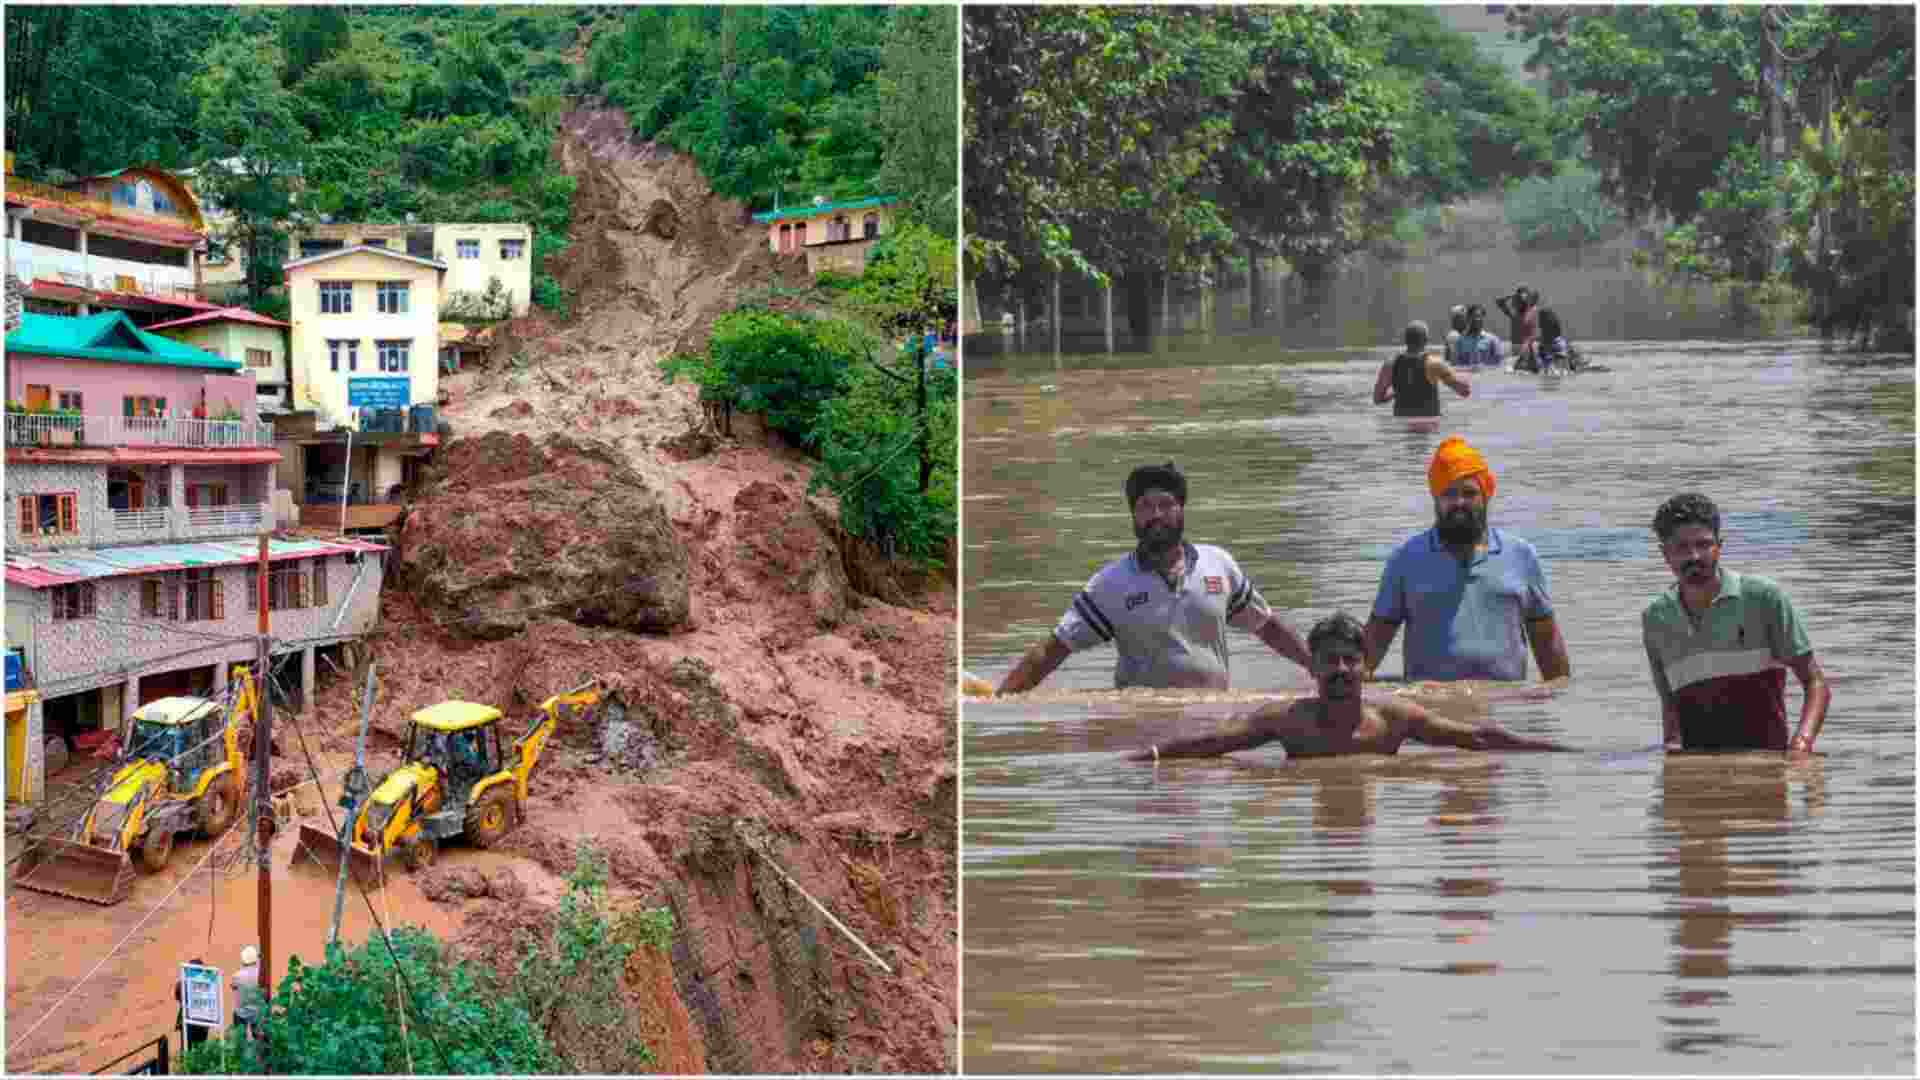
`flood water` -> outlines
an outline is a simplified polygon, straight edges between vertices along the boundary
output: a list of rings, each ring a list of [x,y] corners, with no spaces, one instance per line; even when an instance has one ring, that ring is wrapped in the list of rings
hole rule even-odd
[[[1265,697],[1308,690],[1305,672],[1235,632],[1232,693],[1114,692],[1111,648],[1074,655],[1035,693],[1010,701],[969,701],[964,708],[964,1066],[968,1072],[1914,1073],[1915,820],[1914,372],[1911,359],[1832,353],[1816,341],[1577,341],[1614,371],[1553,380],[1477,371],[1470,401],[1446,396],[1439,426],[1394,419],[1368,397],[1384,348],[1289,351],[1271,334],[1163,356],[998,357],[965,379],[964,651],[967,670],[996,682],[1051,626],[1094,569],[1133,545],[1121,481],[1134,464],[1175,460],[1190,475],[1187,538],[1228,547],[1277,611],[1299,631],[1338,608],[1364,619],[1390,549],[1433,522],[1424,466],[1443,435],[1459,432],[1488,456],[1499,478],[1490,521],[1533,542],[1543,558],[1575,676],[1563,691],[1489,685],[1427,694],[1441,708],[1576,745],[1582,753],[1502,755],[1410,746],[1397,757],[1290,761],[1279,748],[1153,767],[1118,763],[1116,753],[1213,726]],[[1663,498],[1693,488],[1721,504],[1727,568],[1773,576],[1794,600],[1829,677],[1834,701],[1814,761],[1789,765],[1780,754],[1666,755],[1640,637],[1639,610],[1671,581],[1647,525]],[[1398,640],[1380,672],[1401,672]],[[1790,723],[1801,696],[1789,677]]]

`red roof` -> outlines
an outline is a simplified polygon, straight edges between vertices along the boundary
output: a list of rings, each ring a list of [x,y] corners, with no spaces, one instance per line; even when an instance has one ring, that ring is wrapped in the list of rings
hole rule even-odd
[[[159,295],[137,292],[118,292],[110,290],[95,290],[50,279],[38,278],[28,284],[28,293],[36,298],[83,302],[89,302],[97,298],[125,301],[139,301],[147,304],[206,311],[221,309],[221,305],[175,294]]]
[[[202,234],[188,227],[168,225],[163,222],[137,219],[104,212],[94,207],[8,190],[5,194],[5,200],[13,204],[57,211],[67,216],[86,220],[95,225],[118,232],[131,233],[137,238],[151,239],[179,246],[196,246],[203,240]]]
[[[233,306],[151,325],[144,329],[151,330],[216,322],[236,322],[283,328],[290,328],[290,324],[264,316],[241,307]]]
[[[239,565],[257,562],[257,540],[250,538],[179,544],[155,544],[113,549],[9,553],[4,572],[5,582],[37,589],[90,580],[212,566]],[[276,538],[270,542],[269,562],[360,552],[388,551],[388,545],[355,539],[295,540]]]

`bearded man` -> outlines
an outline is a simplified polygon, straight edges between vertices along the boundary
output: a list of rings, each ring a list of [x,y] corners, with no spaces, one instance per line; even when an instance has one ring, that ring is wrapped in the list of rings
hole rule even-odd
[[[1436,526],[1403,542],[1387,561],[1364,636],[1366,669],[1371,677],[1404,622],[1409,627],[1405,647],[1405,677],[1410,680],[1526,680],[1529,642],[1544,681],[1569,676],[1570,662],[1555,620],[1544,571],[1533,545],[1487,523],[1488,507],[1496,489],[1495,477],[1484,458],[1461,438],[1453,435],[1438,445],[1429,467],[1428,481],[1435,508]]]
[[[1225,629],[1230,625],[1255,635],[1276,652],[1310,670],[1313,659],[1297,634],[1273,615],[1262,597],[1230,554],[1220,547],[1186,542],[1183,538],[1187,480],[1172,462],[1135,468],[1124,483],[1137,541],[1136,550],[1104,565],[1075,597],[1050,635],[1029,650],[998,687],[998,693],[1019,693],[1037,686],[1073,652],[1112,642],[1118,653],[1114,679],[1116,687],[1230,689],[1229,659]]]

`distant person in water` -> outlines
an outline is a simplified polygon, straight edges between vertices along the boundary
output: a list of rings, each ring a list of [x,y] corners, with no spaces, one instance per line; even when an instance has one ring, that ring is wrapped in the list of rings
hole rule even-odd
[[[1466,330],[1467,324],[1466,306],[1462,305],[1455,305],[1451,308],[1449,318],[1450,328],[1445,339],[1445,352],[1444,357],[1448,363],[1455,363],[1455,345]]]
[[[1474,304],[1467,308],[1465,317],[1466,331],[1454,346],[1452,362],[1459,367],[1500,367],[1504,358],[1504,343],[1496,336],[1485,330],[1485,310],[1482,305]]]
[[[1538,315],[1539,294],[1523,283],[1516,285],[1513,293],[1507,296],[1496,298],[1496,305],[1511,319],[1509,340],[1517,370],[1531,370],[1534,347],[1539,334]]]
[[[1560,319],[1553,308],[1542,308],[1539,313],[1540,334],[1536,347],[1535,358],[1538,372],[1562,371],[1577,371],[1582,367],[1577,354],[1567,342]]]
[[[1657,511],[1651,523],[1676,584],[1653,600],[1642,613],[1643,638],[1653,681],[1662,705],[1663,740],[1670,750],[1774,750],[1796,755],[1810,754],[1831,702],[1831,690],[1794,606],[1774,580],[1754,574],[1737,574],[1720,566],[1721,524],[1718,508],[1704,494],[1690,493],[1670,497]],[[1789,739],[1784,692],[1786,670],[1792,670],[1804,690],[1798,725]]]
[[[1361,700],[1365,657],[1361,624],[1343,612],[1317,622],[1308,635],[1317,693],[1315,697],[1263,706],[1223,732],[1157,744],[1128,756],[1133,761],[1224,755],[1278,741],[1292,758],[1352,754],[1395,754],[1408,738],[1426,744],[1474,750],[1516,750],[1549,751],[1570,749],[1550,741],[1514,735],[1496,726],[1468,724],[1442,717],[1413,702],[1393,700],[1370,706]]]
[[[1495,477],[1483,456],[1458,436],[1450,436],[1435,449],[1427,477],[1435,508],[1435,526],[1403,542],[1387,559],[1366,631],[1366,656],[1369,675],[1377,668],[1403,623],[1407,624],[1404,673],[1409,680],[1525,680],[1529,644],[1545,681],[1570,675],[1570,662],[1554,616],[1545,573],[1534,547],[1522,538],[1487,525],[1488,508],[1496,488]]]
[[[1444,383],[1463,399],[1471,394],[1470,382],[1443,359],[1427,352],[1428,330],[1425,322],[1416,320],[1408,325],[1404,332],[1405,351],[1384,362],[1377,375],[1372,401],[1379,405],[1393,401],[1395,416],[1436,417],[1440,415],[1439,386]]]
[[[1184,542],[1184,507],[1187,500],[1187,479],[1172,463],[1136,467],[1124,487],[1138,544],[1134,551],[1103,566],[1075,597],[1050,635],[1030,648],[997,689],[1000,694],[1024,692],[1038,685],[1073,652],[1111,642],[1119,652],[1114,678],[1115,687],[1228,689],[1230,685],[1226,631],[1228,625],[1256,635],[1277,653],[1307,668],[1311,658],[1298,635],[1277,618],[1230,554],[1220,547]]]

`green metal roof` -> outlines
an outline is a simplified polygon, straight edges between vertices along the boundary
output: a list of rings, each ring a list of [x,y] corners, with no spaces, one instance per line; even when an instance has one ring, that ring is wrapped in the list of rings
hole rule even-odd
[[[137,328],[123,311],[110,311],[83,317],[22,313],[18,328],[5,336],[5,350],[9,353],[25,353],[129,363],[237,371],[243,369],[240,362]]]
[[[759,222],[768,222],[790,218],[809,217],[833,211],[860,209],[897,203],[901,201],[899,196],[885,195],[853,200],[832,202],[816,205],[808,204],[755,214],[752,219]]]

